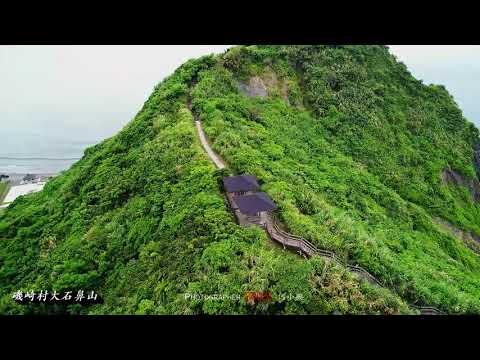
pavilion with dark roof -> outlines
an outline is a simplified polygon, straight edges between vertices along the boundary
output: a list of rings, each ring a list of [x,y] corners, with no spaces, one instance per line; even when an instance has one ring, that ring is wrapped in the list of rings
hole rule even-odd
[[[257,180],[255,176],[249,175],[241,175],[237,176],[223,177],[224,188],[227,193],[232,193],[236,195],[242,195],[246,193],[253,192],[257,191],[259,189],[259,185]]]
[[[235,196],[234,200],[238,207],[238,210],[243,214],[253,216],[261,216],[262,213],[274,211],[277,207],[271,199],[266,193],[262,192],[257,192],[257,193],[246,195]]]

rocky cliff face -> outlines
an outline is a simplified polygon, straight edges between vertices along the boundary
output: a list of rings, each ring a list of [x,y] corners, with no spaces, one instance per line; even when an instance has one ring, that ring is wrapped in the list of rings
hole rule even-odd
[[[467,231],[460,229],[447,221],[437,217],[434,220],[440,227],[449,232],[454,236],[463,241],[465,244],[467,246],[475,252],[480,254],[480,236],[472,231]]]
[[[474,154],[474,165],[477,173],[477,177],[478,177],[480,181],[480,142],[478,143],[477,143],[474,149],[475,153]]]
[[[480,201],[480,182],[476,179],[469,179],[465,177],[459,173],[453,170],[449,169],[445,169],[442,173],[442,179],[444,183],[467,187],[471,194],[474,202],[479,203]],[[476,152],[477,156],[478,156],[479,152]],[[478,172],[478,167],[477,170]]]

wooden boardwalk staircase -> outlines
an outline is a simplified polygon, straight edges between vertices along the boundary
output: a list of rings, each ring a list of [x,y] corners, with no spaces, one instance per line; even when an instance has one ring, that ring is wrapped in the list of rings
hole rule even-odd
[[[317,255],[331,260],[344,267],[351,272],[356,274],[360,278],[370,283],[375,286],[384,287],[376,278],[363,268],[357,265],[352,265],[345,262],[334,253],[327,250],[318,249],[315,245],[303,238],[289,233],[281,229],[277,222],[270,215],[265,218],[267,219],[263,226],[267,232],[270,238],[281,244],[285,249],[287,248],[294,251],[307,258]],[[442,311],[434,307],[428,306],[420,306],[412,304],[408,306],[419,310],[422,315],[446,315]]]

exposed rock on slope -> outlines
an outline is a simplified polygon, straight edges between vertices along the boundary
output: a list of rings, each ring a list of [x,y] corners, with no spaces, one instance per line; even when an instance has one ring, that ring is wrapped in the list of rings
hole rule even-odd
[[[479,143],[475,146],[474,151],[474,162],[477,175],[477,176],[480,181],[480,143]]]
[[[240,80],[237,84],[239,91],[249,97],[255,97],[266,98],[269,94],[273,94],[277,93],[286,103],[290,105],[288,86],[287,82],[279,79],[277,75],[271,69],[267,69],[261,76],[254,76],[250,77],[247,84],[241,81]]]
[[[451,184],[458,186],[463,186],[467,188],[471,194],[473,201],[477,203],[480,202],[480,183],[478,179],[470,179],[466,178],[457,172],[451,169],[444,169],[442,173],[442,179],[444,183]]]
[[[268,96],[267,88],[261,78],[257,76],[250,78],[248,84],[247,84],[240,82],[238,84],[239,90],[247,96],[252,97],[259,97],[264,98]]]
[[[458,228],[446,221],[439,218],[435,218],[436,223],[443,229],[449,232],[456,237],[464,242],[467,246],[480,255],[480,236],[471,231],[465,231]]]

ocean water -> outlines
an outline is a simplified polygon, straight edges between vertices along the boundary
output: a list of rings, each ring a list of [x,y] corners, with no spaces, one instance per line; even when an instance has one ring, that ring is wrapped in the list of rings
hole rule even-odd
[[[101,137],[93,138],[87,133],[80,131],[68,131],[68,137],[62,132],[51,131],[51,129],[27,129],[9,128],[4,126],[2,133],[2,142],[0,146],[0,173],[15,174],[37,173],[38,174],[55,174],[67,169],[82,157],[85,149],[101,141]]]
[[[21,159],[1,158],[0,156],[0,173],[13,174],[13,173],[20,174],[34,173],[35,174],[55,174],[68,169],[77,159],[71,159],[65,160],[61,159]]]

